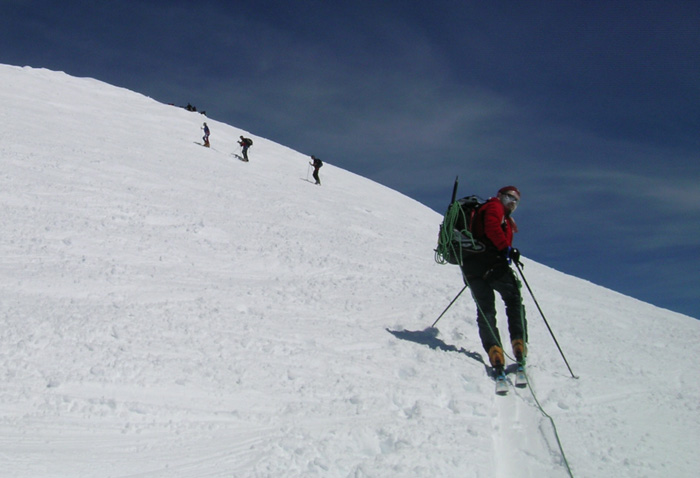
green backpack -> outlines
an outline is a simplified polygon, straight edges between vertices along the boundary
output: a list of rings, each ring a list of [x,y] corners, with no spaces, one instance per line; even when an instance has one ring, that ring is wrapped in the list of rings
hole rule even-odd
[[[472,195],[455,200],[458,184],[458,177],[456,177],[452,195],[452,200],[445,214],[439,230],[437,247],[435,251],[435,261],[440,264],[447,264],[464,265],[465,261],[486,251],[486,245],[472,236],[471,229],[474,218],[478,210],[484,203],[478,196]]]

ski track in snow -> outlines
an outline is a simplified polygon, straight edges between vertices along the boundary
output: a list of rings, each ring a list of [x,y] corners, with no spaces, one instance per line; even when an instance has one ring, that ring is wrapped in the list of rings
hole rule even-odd
[[[0,258],[0,477],[342,477],[455,477],[506,478],[567,476],[550,422],[539,412],[528,390],[511,388],[508,397],[495,397],[479,342],[471,298],[465,293],[431,333],[427,328],[462,286],[457,269],[434,263],[433,254],[440,216],[409,198],[325,162],[321,188],[307,183],[308,156],[209,118],[212,149],[196,145],[203,117],[100,82],[49,71],[0,65],[0,161]],[[579,379],[571,379],[530,297],[524,292],[530,332],[529,374],[534,392],[556,424],[575,477],[692,477],[700,467],[700,388],[687,354],[697,346],[699,322],[623,296],[525,259],[526,273]],[[249,164],[231,157],[241,133],[254,138]],[[499,302],[499,325],[504,335],[504,312]]]
[[[541,412],[533,399],[529,388],[518,389],[513,386],[513,374],[508,379],[510,388],[508,396],[495,396],[493,415],[496,477],[508,477],[517,476],[525,478],[530,477],[569,477],[568,473],[563,466],[563,458],[549,421]]]

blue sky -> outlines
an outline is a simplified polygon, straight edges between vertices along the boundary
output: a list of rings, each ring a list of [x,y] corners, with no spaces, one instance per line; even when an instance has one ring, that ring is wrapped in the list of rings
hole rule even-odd
[[[460,175],[460,193],[488,197],[505,184],[516,184],[524,196],[516,214],[520,229],[515,243],[526,257],[651,303],[700,318],[700,26],[700,1],[436,1],[430,2],[378,1],[64,1],[4,0],[0,2],[0,63],[44,68],[97,79],[142,93],[164,103],[194,104],[211,118],[229,123],[390,186],[442,213],[447,205],[455,176]]]

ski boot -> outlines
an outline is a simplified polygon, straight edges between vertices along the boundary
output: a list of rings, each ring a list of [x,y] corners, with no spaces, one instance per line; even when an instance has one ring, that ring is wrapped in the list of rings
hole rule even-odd
[[[523,339],[513,339],[511,345],[512,343],[512,348],[514,356],[518,364],[524,365],[527,355],[527,348],[525,343]]]
[[[489,360],[493,369],[493,376],[496,382],[496,394],[501,395],[507,395],[508,389],[504,366],[505,366],[504,354],[502,348],[497,345],[493,345],[488,352]]]
[[[527,353],[527,349],[526,345],[522,339],[514,339],[512,342],[512,347],[513,353],[517,362],[517,368],[515,382],[515,387],[523,388],[527,386],[527,376],[525,372],[525,364]]]

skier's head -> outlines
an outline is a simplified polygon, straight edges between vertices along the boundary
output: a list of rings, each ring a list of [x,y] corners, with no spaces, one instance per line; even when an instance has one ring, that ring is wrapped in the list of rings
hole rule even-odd
[[[520,200],[521,196],[520,191],[514,186],[505,186],[498,191],[498,197],[501,203],[504,207],[510,213],[514,212]]]

